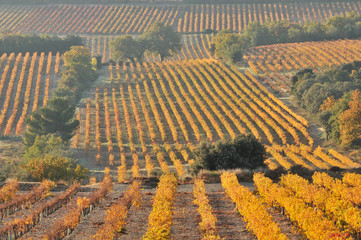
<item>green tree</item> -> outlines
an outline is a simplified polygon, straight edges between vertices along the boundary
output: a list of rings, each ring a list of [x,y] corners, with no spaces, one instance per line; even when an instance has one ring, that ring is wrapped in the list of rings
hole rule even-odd
[[[291,25],[290,23],[286,21],[284,21],[272,22],[274,21],[266,23],[267,29],[268,27],[268,32],[270,36],[267,40],[271,42],[272,43],[282,43],[287,42],[289,41],[288,36],[288,31],[291,27]],[[292,28],[298,27],[297,26],[297,25],[293,25]],[[264,36],[262,37],[266,37],[268,36]]]
[[[288,29],[288,39],[292,42],[302,42],[304,39],[305,34],[302,28],[298,27],[292,27]]]
[[[213,170],[228,169],[244,168],[249,169],[255,169],[258,167],[265,166],[264,159],[265,161],[266,153],[264,146],[252,135],[240,135],[233,139],[224,139],[217,142],[215,144],[205,143],[201,145],[196,149],[194,153],[196,157],[195,163],[191,166],[193,172],[197,173],[201,169]]]
[[[166,56],[170,56],[176,51],[181,50],[181,34],[175,31],[170,25],[166,25],[161,22],[154,22],[151,26],[147,31],[142,34],[141,39],[146,41],[147,49],[149,52],[160,55],[162,62]]]
[[[75,133],[79,125],[79,120],[74,119],[75,107],[71,105],[67,99],[61,98],[54,98],[49,101],[48,106],[40,108],[27,117],[26,122],[28,127],[24,135],[24,144],[28,147],[33,145],[37,135],[46,135],[50,133],[54,133],[59,134],[63,141],[69,141]]]
[[[325,28],[323,24],[318,21],[311,21],[313,22],[309,22],[304,25],[305,39],[305,40],[316,41],[322,40],[325,36]]]
[[[124,35],[114,39],[110,44],[112,53],[112,55],[116,61],[124,61],[128,59],[134,62],[136,60],[141,61],[144,55],[147,46],[146,42],[142,39],[136,39],[138,40],[133,39],[130,35]]]
[[[88,68],[91,68],[91,54],[88,48],[83,46],[72,46],[70,50],[64,53],[63,57],[65,66],[72,66],[80,64],[83,65]]]
[[[93,68],[91,55],[89,49],[85,47],[81,46],[73,46],[70,51],[67,51],[64,55],[64,67],[62,72],[62,76],[55,91],[55,97],[63,97],[69,100],[70,102],[75,104],[81,97],[81,92],[89,86],[93,82],[96,80],[96,73]]]
[[[45,156],[46,155],[63,156],[68,157],[72,157],[72,154],[67,143],[63,141],[60,137],[55,134],[49,134],[45,135],[40,135],[36,136],[35,140],[33,145],[27,148],[26,149],[24,154],[22,158],[28,161],[35,158],[41,158]]]
[[[242,38],[245,43],[247,43],[247,46],[254,46],[265,45],[269,43],[271,37],[268,28],[265,24],[261,24],[257,22],[252,22],[247,25],[247,27],[243,30],[242,34]]]
[[[88,48],[87,47],[79,46],[73,46],[70,51],[65,52],[63,58],[66,69],[71,69],[77,73],[78,82],[83,86],[87,86],[90,83],[96,80],[96,74],[93,68],[91,54]],[[65,80],[67,76],[67,71],[65,71],[64,76]]]
[[[242,60],[242,53],[244,46],[243,40],[239,34],[232,33],[230,30],[221,30],[216,36],[214,40],[214,54],[218,57],[223,59],[226,61],[230,60],[233,63]]]

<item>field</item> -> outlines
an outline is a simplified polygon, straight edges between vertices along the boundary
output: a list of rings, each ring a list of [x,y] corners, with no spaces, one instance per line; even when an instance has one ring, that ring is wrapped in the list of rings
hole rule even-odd
[[[360,194],[359,190],[360,174],[346,174],[341,181],[325,173],[315,173],[312,177],[313,183],[297,175],[290,174],[283,176],[277,184],[261,174],[255,174],[254,181],[255,192],[250,191],[254,186],[240,185],[235,175],[228,173],[221,176],[222,184],[205,184],[201,179],[192,184],[177,185],[174,176],[166,175],[160,179],[156,191],[149,182],[134,182],[130,185],[114,183],[106,176],[101,183],[82,187],[74,185],[62,190],[58,188],[51,191],[52,183],[46,182],[35,185],[33,191],[17,192],[14,182],[5,186],[16,196],[1,208],[0,239],[16,238],[25,239],[53,239],[57,238],[72,239],[102,239],[111,236],[111,239],[140,239],[144,237],[151,237],[154,232],[162,230],[170,239],[199,239],[203,236],[211,236],[229,239],[260,239],[273,237],[277,239],[351,239],[350,236],[361,232],[358,224],[360,220]],[[343,221],[342,229],[336,224]],[[119,226],[124,230],[117,234]],[[22,203],[25,207],[17,208]],[[158,211],[162,205],[162,211]],[[316,213],[315,208],[320,209]]]
[[[360,3],[356,1],[333,1],[329,3],[305,2],[300,1],[295,3],[263,4],[231,4],[209,5],[177,5],[173,4],[159,5],[97,5],[93,4],[85,5],[62,4],[58,5],[51,4],[47,5],[41,5],[3,6],[0,10],[0,31],[5,31],[29,33],[74,34],[136,34],[141,33],[148,29],[153,22],[162,21],[171,25],[180,32],[188,33],[201,32],[207,29],[217,30],[228,29],[238,32],[254,20],[259,22],[287,20],[295,23],[314,20],[325,20],[331,16],[343,14],[350,12],[360,13]]]
[[[290,94],[290,76],[299,70],[306,68],[310,68],[315,70],[315,72],[327,69],[331,69],[336,66],[354,61],[361,61],[361,42],[359,39],[353,40],[345,40],[314,42],[290,43],[256,47],[247,49],[243,57],[243,63],[249,67],[253,73],[262,75],[262,81],[275,92],[282,96],[286,96]]]
[[[354,61],[360,61],[361,41],[357,39],[358,40],[343,40],[319,42],[313,42],[293,43],[262,46],[248,49],[243,58],[255,73],[270,73],[289,72],[299,70],[303,68],[310,68],[318,70],[321,69],[329,68]]]
[[[0,70],[1,74],[0,87],[0,104],[1,108],[0,121],[0,135],[4,136],[13,135],[20,135],[23,133],[26,116],[38,108],[44,106],[51,97],[52,89],[54,88],[59,77],[59,69],[61,65],[60,55],[50,53],[30,54],[28,53],[24,55],[20,54],[17,55],[13,54],[3,54],[0,60]]]
[[[281,165],[287,169],[296,164],[312,169],[328,169],[333,166],[345,168],[360,166],[349,159],[344,161],[338,157],[329,156],[323,149],[314,150],[314,140],[307,130],[309,122],[294,112],[280,101],[268,90],[249,71],[241,72],[234,68],[228,67],[219,61],[211,59],[201,60],[169,61],[162,63],[148,62],[119,66],[109,65],[109,81],[99,83],[89,99],[83,101],[78,114],[81,123],[79,132],[74,138],[73,146],[84,153],[89,162],[113,166],[120,166],[131,171],[133,177],[151,173],[154,168],[160,168],[164,171],[168,171],[168,166],[173,164],[179,177],[186,173],[184,168],[193,161],[192,150],[200,143],[206,140],[211,142],[244,133],[251,133],[267,146],[273,157],[267,161],[271,170]],[[285,152],[286,156],[281,156],[280,152]],[[124,116],[124,121],[119,117]]]
[[[244,53],[242,61],[236,65],[229,65],[211,55],[210,47],[214,34],[203,34],[204,30],[230,29],[239,33],[248,23],[284,20],[297,23],[313,20],[326,21],[329,17],[354,11],[358,15],[361,10],[361,1],[331,1],[327,3],[309,1],[290,2],[283,3],[247,4],[175,4],[169,3],[103,4],[0,5],[0,29],[5,35],[8,31],[26,33],[79,34],[93,56],[101,56],[101,65],[96,82],[85,91],[76,107],[76,116],[81,125],[69,144],[79,162],[89,169],[91,177],[85,184],[68,185],[46,181],[39,183],[19,183],[15,180],[0,184],[0,240],[19,239],[227,239],[233,240],[274,239],[302,240],[307,239],[360,239],[361,175],[353,173],[361,168],[360,153],[345,150],[334,144],[324,144],[323,132],[316,121],[293,104],[290,87],[290,77],[300,69],[313,68],[316,72],[361,59],[361,39],[279,44],[249,48]],[[47,105],[61,76],[64,61],[59,53],[3,54],[0,59],[0,162],[19,161],[21,148],[21,137],[26,129],[25,118],[35,110]],[[193,152],[200,144],[235,137],[240,134],[251,134],[264,144],[267,152],[266,167],[254,171],[243,169],[214,173],[202,172],[203,180],[193,178],[190,168],[196,157]],[[177,53],[160,62],[160,56],[146,54],[143,61],[114,63],[109,44],[114,38],[123,34],[141,35],[154,21],[163,21],[182,33],[182,49]],[[248,181],[239,183],[234,172]],[[281,167],[289,173],[280,177]],[[304,173],[302,177],[289,172]],[[155,237],[155,233],[163,233],[162,237]]]

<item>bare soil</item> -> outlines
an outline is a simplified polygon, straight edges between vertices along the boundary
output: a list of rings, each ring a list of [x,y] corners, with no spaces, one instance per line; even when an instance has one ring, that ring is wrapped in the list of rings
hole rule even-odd
[[[148,221],[148,217],[150,213],[152,210],[153,202],[153,198],[155,194],[154,190],[152,191],[144,191],[142,195],[141,207],[138,208],[133,206],[128,213],[128,220],[127,218],[128,223],[125,227],[125,229],[124,233],[120,235],[117,239],[128,240],[142,239],[142,236],[146,233]]]
[[[191,239],[189,240],[198,239],[202,239],[198,228],[200,220],[200,216],[197,211],[197,206],[193,204],[193,200],[194,200],[192,192],[177,192],[174,207],[173,224],[171,230],[172,239],[177,240],[184,240]]]
[[[208,198],[212,207],[214,213],[217,219],[216,227],[218,235],[223,239],[236,240],[253,240],[257,238],[251,233],[247,231],[246,224],[242,219],[234,205],[229,198],[228,200],[221,188],[219,192],[213,192],[208,194]]]
[[[108,194],[94,210],[87,214],[84,218],[73,231],[70,235],[64,238],[68,240],[73,239],[85,240],[92,239],[95,234],[102,224],[104,224],[104,219],[106,215],[106,211],[111,205],[116,204],[117,200],[121,198],[127,186],[123,184],[115,184],[113,187],[113,191]]]

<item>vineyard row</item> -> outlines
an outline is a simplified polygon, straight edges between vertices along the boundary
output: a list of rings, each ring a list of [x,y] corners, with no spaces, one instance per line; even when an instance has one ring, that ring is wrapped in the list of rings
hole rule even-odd
[[[228,29],[238,32],[245,28],[250,22],[257,21],[261,23],[268,21],[277,21],[286,20],[297,23],[314,20],[325,20],[330,17],[353,11],[359,14],[360,8],[360,3],[356,1],[344,1],[325,3],[310,2],[299,2],[272,4],[232,4],[210,5],[168,5],[164,6],[158,5],[153,6],[145,5],[76,5],[70,4],[34,6],[3,6],[0,11],[0,31],[9,30],[13,32],[42,33],[62,34],[66,33],[89,34],[118,34],[141,33],[148,29],[153,22],[160,21],[169,24],[180,32],[201,32],[207,29],[219,30]]]

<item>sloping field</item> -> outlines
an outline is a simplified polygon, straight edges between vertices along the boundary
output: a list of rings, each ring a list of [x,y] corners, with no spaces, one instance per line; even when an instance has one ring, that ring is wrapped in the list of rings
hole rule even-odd
[[[201,32],[207,29],[217,30],[228,29],[238,32],[254,20],[259,22],[287,20],[296,23],[313,20],[325,20],[330,17],[353,11],[360,14],[360,1],[342,1],[326,3],[304,2],[303,1],[292,3],[266,4],[230,4],[208,5],[114,5],[75,5],[71,4],[47,5],[33,5],[11,6],[3,5],[0,10],[0,31],[7,31],[28,33],[79,34],[126,34],[141,33],[148,29],[153,22],[161,21],[171,25],[180,32]]]
[[[155,167],[168,173],[169,167],[180,176],[187,172],[187,164],[193,163],[192,149],[205,140],[214,141],[242,133],[251,133],[265,144],[271,146],[268,150],[273,158],[267,161],[271,170],[281,165],[287,169],[295,165],[301,165],[310,169],[327,169],[333,166],[347,168],[360,166],[349,159],[343,162],[336,157],[328,157],[327,151],[320,150],[322,158],[314,153],[312,137],[308,133],[308,122],[291,110],[275,97],[249,72],[241,72],[214,59],[174,62],[133,64],[120,66],[110,66],[110,80],[95,89],[91,97],[81,104],[78,116],[81,122],[79,131],[73,140],[73,147],[78,149],[80,156],[87,159],[90,165],[97,163],[101,165],[120,166],[125,177],[149,175]]]
[[[46,105],[48,100],[51,98],[52,90],[54,89],[59,78],[59,69],[61,66],[61,61],[59,53],[54,55],[51,53],[37,53],[31,54],[27,53],[24,55],[20,54],[16,55],[13,53],[8,55],[4,54],[0,59],[0,71],[1,75],[0,86],[0,106],[1,110],[0,117],[0,136],[15,135],[22,135],[24,128],[26,116],[38,108]]]
[[[361,60],[361,40],[347,40],[312,42],[291,43],[270,45],[251,48],[248,49],[243,57],[244,61],[247,62],[250,67],[255,73],[276,72],[286,72],[295,71],[304,68],[320,69],[331,68],[338,65]]]
[[[306,68],[310,68],[315,71],[331,69],[335,66],[361,60],[361,40],[347,40],[309,42],[278,44],[265,46],[261,46],[247,49],[243,57],[243,63],[249,67],[254,73],[261,74],[265,74],[265,76],[260,77],[262,81],[270,87],[273,91],[282,96],[289,95],[291,90],[290,76],[297,71]]]

